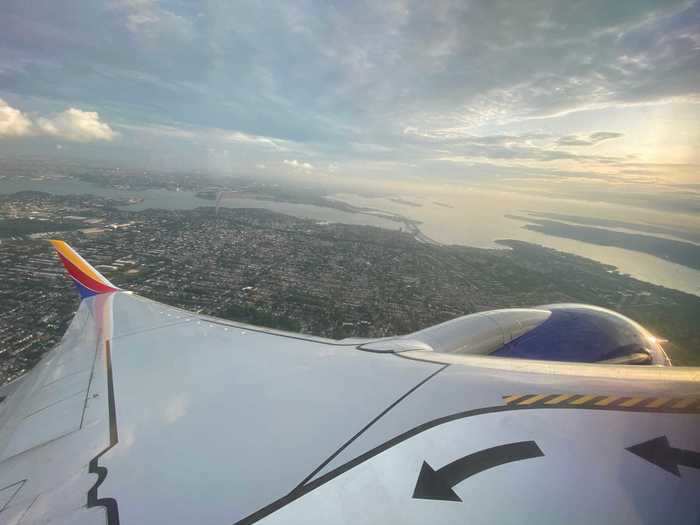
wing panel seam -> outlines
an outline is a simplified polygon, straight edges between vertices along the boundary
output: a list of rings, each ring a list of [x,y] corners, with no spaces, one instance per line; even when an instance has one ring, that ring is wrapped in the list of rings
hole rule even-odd
[[[249,525],[258,521],[359,465],[379,454],[421,433],[437,426],[461,419],[492,413],[512,411],[547,410],[586,410],[619,412],[624,411],[617,407],[603,407],[559,405],[549,405],[535,404],[533,405],[501,405],[478,408],[452,414],[428,421],[402,433],[302,486],[244,518],[234,523],[234,525]],[[679,415],[684,414],[698,414],[694,410],[686,409],[672,411],[656,408],[641,407],[637,405],[623,410],[628,412],[651,413],[663,413]]]
[[[358,432],[342,445],[313,471],[296,487],[291,491],[294,492],[299,490],[320,471],[366,431],[402,401],[411,394],[431,379],[450,365],[443,365],[422,380],[397,399],[376,416]]]

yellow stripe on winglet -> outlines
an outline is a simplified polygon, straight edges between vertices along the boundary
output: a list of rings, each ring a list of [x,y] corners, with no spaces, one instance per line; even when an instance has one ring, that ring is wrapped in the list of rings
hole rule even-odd
[[[66,243],[60,240],[50,240],[50,242],[56,250],[90,278],[105,285],[115,287],[111,283],[96,270]]]
[[[671,408],[676,409],[681,409],[689,407],[692,404],[699,400],[696,398],[689,398],[682,400],[673,404]]]
[[[657,398],[652,401],[652,402],[645,405],[646,408],[658,408],[660,407],[671,400],[671,398]]]
[[[638,407],[649,409],[657,409],[661,408],[683,410],[691,407],[695,410],[700,410],[700,397],[670,398],[638,397],[629,397],[617,395],[612,396],[571,394],[513,394],[502,397],[506,405],[522,407],[527,407],[535,405],[542,407],[555,406],[590,408],[596,407],[618,409],[634,409]],[[541,400],[552,397],[544,402]],[[591,406],[586,404],[593,401]]]
[[[593,399],[598,396],[592,395],[586,395],[582,397],[571,402],[569,403],[572,405],[581,405]]]
[[[620,398],[620,396],[610,396],[605,398],[594,403],[595,406],[607,406],[609,405]]]
[[[543,403],[546,405],[552,405],[560,403],[567,400],[574,396],[573,394],[563,394]]]
[[[645,399],[643,398],[637,397],[633,397],[619,404],[621,405],[618,406],[624,407],[628,407],[626,408],[632,407],[638,404]]]
[[[531,405],[537,402],[546,397],[548,396],[544,394],[539,394],[541,395],[536,395],[529,397],[523,401],[516,403],[520,406],[524,406]]]

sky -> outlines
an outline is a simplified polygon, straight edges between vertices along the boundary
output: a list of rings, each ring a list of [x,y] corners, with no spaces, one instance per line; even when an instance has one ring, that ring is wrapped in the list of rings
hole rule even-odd
[[[453,1],[254,2],[153,0],[3,0],[0,16],[0,155],[88,158],[166,170],[194,169],[226,174],[281,175],[316,180],[356,181],[372,185],[491,185],[548,193],[700,213],[700,1],[595,0]]]

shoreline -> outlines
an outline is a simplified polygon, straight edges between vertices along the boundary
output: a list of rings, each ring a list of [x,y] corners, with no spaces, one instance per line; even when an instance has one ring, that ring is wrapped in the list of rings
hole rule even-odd
[[[261,202],[262,208],[293,216],[346,224],[359,224],[355,221],[347,222],[341,217],[320,218],[322,211],[307,216],[303,210],[297,213],[286,210],[275,210],[275,203],[295,205],[310,205],[315,207],[378,219],[396,224],[396,228],[371,222],[361,222],[368,225],[386,229],[400,229],[409,233],[419,242],[436,246],[446,245],[423,232],[421,228],[422,222],[394,213],[374,208],[356,206],[328,196],[309,196],[305,198],[293,195],[288,198],[284,195],[274,196],[269,193],[262,198],[258,190],[255,200]],[[683,266],[665,268],[665,272],[659,272],[651,266],[642,266],[638,269],[621,266],[616,260],[621,258],[614,253],[615,257],[592,259],[616,267],[619,272],[651,284],[685,292],[700,297],[700,290],[696,284],[692,272],[697,270]],[[178,201],[179,206],[170,208],[157,201],[152,203],[154,209],[193,209],[206,203],[207,199],[196,198],[196,192],[169,190],[169,192],[183,196]],[[151,201],[146,194],[145,203],[136,203],[134,199],[119,206],[125,211],[140,211],[147,208]],[[547,243],[531,241],[546,247],[551,247],[563,252],[590,258],[590,253],[586,253],[583,248],[579,250],[568,249]],[[53,195],[68,195],[60,190],[70,190],[74,188],[60,188],[58,192],[46,187],[39,190],[28,188],[2,193],[8,195],[24,191],[39,191]],[[81,193],[121,200],[126,196],[121,192],[117,195],[102,195],[99,188],[81,188]],[[463,242],[448,243],[467,247],[474,246]],[[130,193],[129,197],[144,197]],[[669,261],[661,259],[662,263],[670,265]],[[252,192],[248,191],[246,196],[250,198]],[[650,275],[651,269],[655,270],[654,275]],[[629,252],[631,256],[638,252]],[[640,254],[652,258],[652,255]],[[188,200],[187,195],[192,195]],[[652,261],[648,264],[656,264]]]

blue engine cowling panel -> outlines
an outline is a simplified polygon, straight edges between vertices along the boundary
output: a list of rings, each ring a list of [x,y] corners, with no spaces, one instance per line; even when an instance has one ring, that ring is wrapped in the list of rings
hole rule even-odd
[[[644,328],[626,317],[606,309],[587,305],[569,304],[543,306],[539,308],[550,310],[552,314],[546,321],[498,349],[490,355],[519,358],[579,362],[599,362],[622,357],[637,352],[647,352],[651,359],[650,364],[667,366],[671,364],[662,348]]]

